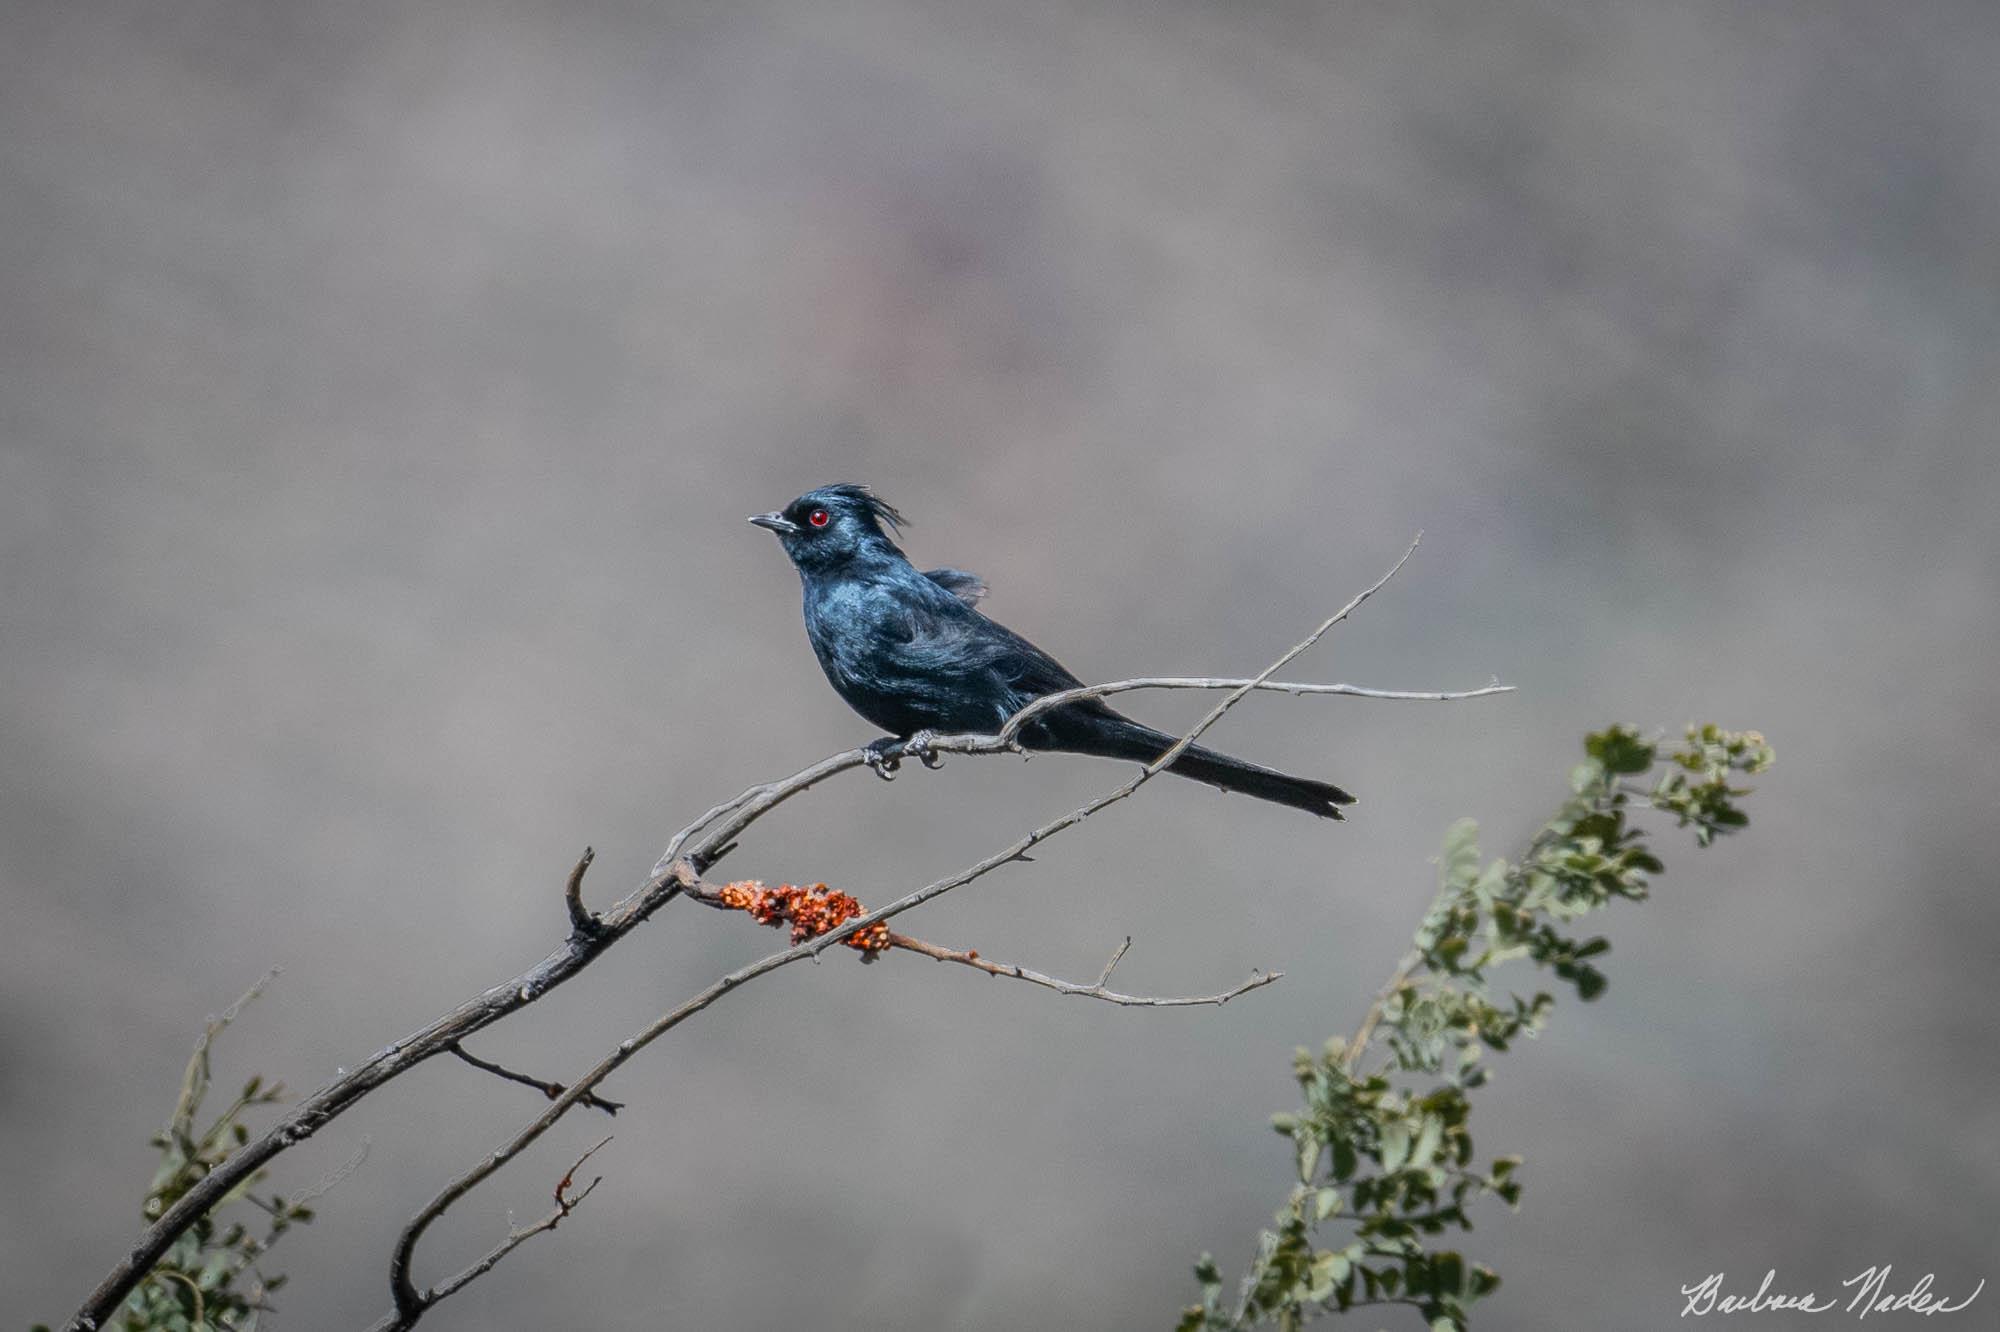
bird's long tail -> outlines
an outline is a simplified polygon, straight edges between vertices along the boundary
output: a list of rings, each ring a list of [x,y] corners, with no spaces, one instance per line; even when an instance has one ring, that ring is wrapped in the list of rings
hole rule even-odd
[[[1195,745],[1188,747],[1167,770],[1175,774],[1337,820],[1344,818],[1338,807],[1355,803],[1353,795],[1330,783],[1296,777]],[[1061,708],[1049,716],[1044,737],[1023,737],[1031,745],[1151,764],[1179,739],[1110,712],[1098,715],[1065,715]]]

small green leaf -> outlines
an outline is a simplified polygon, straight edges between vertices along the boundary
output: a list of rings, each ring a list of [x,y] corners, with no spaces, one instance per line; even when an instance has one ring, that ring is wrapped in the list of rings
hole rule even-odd
[[[1602,764],[1608,772],[1624,775],[1643,773],[1653,764],[1655,747],[1644,742],[1635,731],[1615,725],[1605,731],[1587,736],[1585,744],[1586,752]]]
[[[1322,1146],[1316,1138],[1309,1134],[1301,1134],[1296,1137],[1297,1151],[1297,1165],[1298,1177],[1302,1183],[1310,1183],[1313,1179],[1322,1150]]]
[[[1415,1167],[1426,1167],[1430,1165],[1441,1142],[1443,1129],[1442,1121],[1428,1116],[1424,1119],[1419,1135],[1410,1152],[1410,1164]]]
[[[1477,844],[1478,824],[1475,819],[1463,818],[1450,825],[1445,835],[1440,865],[1440,885],[1447,889],[1463,890],[1473,883],[1479,869],[1479,853]]]
[[[1323,1251],[1315,1256],[1309,1269],[1306,1292],[1306,1299],[1315,1303],[1323,1302],[1332,1296],[1335,1286],[1345,1274],[1346,1260],[1338,1253]]]
[[[1379,1157],[1384,1171],[1392,1173],[1401,1168],[1408,1158],[1411,1146],[1411,1139],[1407,1124],[1399,1119],[1382,1126]]]

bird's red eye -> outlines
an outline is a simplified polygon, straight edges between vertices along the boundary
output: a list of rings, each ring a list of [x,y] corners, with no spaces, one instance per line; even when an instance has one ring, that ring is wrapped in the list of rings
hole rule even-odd
[[[830,520],[830,513],[825,508],[816,508],[809,513],[807,521],[813,528],[823,528],[827,526]]]

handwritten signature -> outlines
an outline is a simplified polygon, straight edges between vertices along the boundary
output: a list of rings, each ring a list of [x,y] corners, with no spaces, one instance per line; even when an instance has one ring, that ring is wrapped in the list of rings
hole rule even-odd
[[[1911,1313],[1925,1315],[1956,1313],[1971,1304],[1983,1290],[1984,1278],[1965,1299],[1953,1303],[1949,1296],[1931,1292],[1934,1274],[1928,1272],[1905,1292],[1898,1294],[1888,1291],[1892,1265],[1871,1266],[1840,1284],[1854,1293],[1844,1301],[1837,1297],[1822,1300],[1816,1292],[1790,1293],[1774,1291],[1775,1269],[1768,1270],[1754,1295],[1723,1294],[1724,1273],[1712,1273],[1698,1283],[1680,1288],[1686,1302],[1680,1317],[1702,1317],[1714,1313],[1756,1313],[1784,1311],[1822,1313],[1840,1308],[1860,1319],[1872,1313]]]

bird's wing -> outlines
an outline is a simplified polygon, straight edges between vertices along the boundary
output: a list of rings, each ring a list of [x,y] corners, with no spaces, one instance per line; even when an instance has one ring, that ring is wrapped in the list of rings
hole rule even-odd
[[[894,599],[896,612],[876,640],[884,655],[878,664],[889,668],[897,678],[896,692],[922,697],[934,711],[953,714],[950,726],[976,730],[996,725],[1031,700],[1045,694],[1079,687],[1080,681],[1051,656],[1006,627],[985,616],[935,580],[924,576],[920,582],[903,583],[903,594]],[[1085,708],[1102,707],[1093,701]]]
[[[980,576],[969,572],[948,567],[924,571],[923,576],[952,594],[967,606],[974,606],[989,593],[988,586]]]
[[[1082,682],[1052,656],[1024,638],[1003,626],[982,616],[987,627],[985,635],[992,647],[992,661],[995,671],[1022,696],[1023,701],[1046,694],[1082,687]]]

